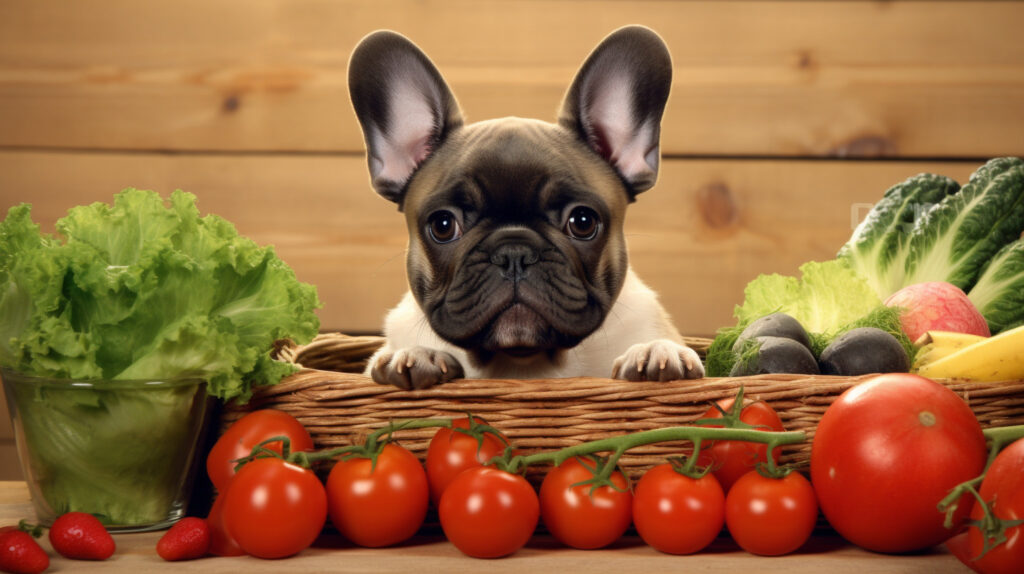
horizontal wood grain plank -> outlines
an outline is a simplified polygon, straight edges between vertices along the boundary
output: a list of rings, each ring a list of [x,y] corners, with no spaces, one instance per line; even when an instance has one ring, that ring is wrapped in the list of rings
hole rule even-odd
[[[166,193],[178,187],[197,194],[201,212],[222,215],[259,243],[275,245],[279,255],[294,268],[300,279],[317,285],[324,307],[320,312],[324,329],[356,332],[379,331],[383,316],[407,288],[404,274],[405,226],[402,214],[370,190],[363,158],[345,156],[261,156],[31,152],[0,152],[0,210],[23,201],[32,202],[35,219],[48,231],[69,206],[110,200],[115,192],[130,185]],[[732,322],[732,306],[741,302],[744,285],[760,273],[794,274],[802,261],[831,259],[848,237],[857,218],[893,184],[922,171],[942,173],[963,181],[978,164],[971,162],[777,161],[757,160],[665,160],[659,184],[630,207],[626,230],[633,265],[641,277],[655,289],[684,333],[705,336]]]
[[[407,34],[426,50],[449,80],[471,120],[513,115],[550,119],[579,64],[606,33],[626,23],[648,24],[662,34],[674,55],[675,79],[663,130],[663,151],[670,155],[863,156],[942,158],[1024,155],[1024,126],[1024,44],[1012,41],[1024,16],[1024,4],[1015,2],[735,1],[713,2],[643,1],[382,0],[374,2],[311,0],[103,0],[71,4],[60,0],[11,0],[0,4],[0,147],[173,150],[361,151],[362,139],[347,97],[346,61],[359,38],[377,28],[391,28]]]

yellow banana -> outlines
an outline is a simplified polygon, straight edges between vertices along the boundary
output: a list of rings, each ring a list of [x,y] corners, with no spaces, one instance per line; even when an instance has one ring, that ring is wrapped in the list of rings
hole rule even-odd
[[[919,368],[917,372],[922,376],[933,378],[959,378],[980,381],[991,381],[1024,379],[1024,325],[962,348],[953,353]]]
[[[928,331],[915,342],[915,346],[919,347],[911,371],[917,372],[926,365],[933,363],[970,345],[986,340],[988,338],[978,335],[944,331]]]

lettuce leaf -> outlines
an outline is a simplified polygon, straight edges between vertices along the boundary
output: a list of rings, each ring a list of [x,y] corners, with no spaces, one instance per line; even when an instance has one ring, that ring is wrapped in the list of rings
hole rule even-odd
[[[734,315],[740,324],[745,325],[762,316],[781,311],[795,318],[808,332],[828,334],[866,315],[883,303],[866,281],[842,261],[832,260],[824,262],[807,262],[800,267],[801,278],[791,277],[775,274],[759,276],[746,286],[744,303],[735,308]]]
[[[15,419],[34,490],[55,513],[77,510],[93,513],[109,525],[143,525],[162,522],[182,493],[184,474],[194,454],[196,421],[201,421],[206,402],[197,400],[196,385],[168,388],[124,388],[123,380],[201,379],[207,381],[206,393],[224,399],[248,400],[254,385],[273,384],[296,369],[269,357],[274,341],[287,338],[303,344],[315,336],[320,326],[314,311],[320,304],[314,286],[301,283],[270,247],[262,247],[239,235],[232,224],[214,215],[200,217],[193,195],[176,190],[166,202],[155,192],[129,189],[117,194],[112,205],[100,203],[72,208],[56,225],[61,239],[41,233],[25,203],[10,209],[0,228],[0,367],[5,368],[5,388],[9,403],[18,410]],[[41,384],[20,384],[21,376],[93,380],[92,388],[57,389]]]
[[[313,311],[320,306],[315,287],[298,282],[292,270],[268,247],[262,247],[239,235],[233,225],[216,215],[199,216],[194,195],[176,190],[167,203],[155,192],[129,189],[117,194],[112,205],[100,203],[74,208],[55,225],[64,241],[42,234],[31,220],[29,205],[14,206],[0,227],[0,365],[25,374],[57,378],[122,380],[154,378],[199,377],[207,380],[209,393],[220,398],[247,400],[254,384],[274,384],[291,371],[268,359],[274,340],[290,338],[301,344],[313,339],[320,325]]]

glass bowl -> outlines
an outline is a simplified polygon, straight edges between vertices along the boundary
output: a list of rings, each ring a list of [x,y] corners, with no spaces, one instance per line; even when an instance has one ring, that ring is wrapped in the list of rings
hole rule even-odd
[[[197,379],[136,380],[66,380],[30,376],[0,368],[22,468],[40,524],[49,525],[64,512],[79,511],[96,515],[111,531],[145,531],[166,528],[185,515],[206,423],[214,401],[208,399],[205,382]]]

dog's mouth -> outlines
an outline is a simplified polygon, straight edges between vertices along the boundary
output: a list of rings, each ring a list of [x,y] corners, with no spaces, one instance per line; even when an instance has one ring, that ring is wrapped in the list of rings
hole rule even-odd
[[[526,304],[516,301],[503,310],[498,312],[491,323],[481,346],[484,350],[504,353],[518,357],[527,357],[543,351],[551,346],[550,325],[542,316]]]

